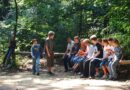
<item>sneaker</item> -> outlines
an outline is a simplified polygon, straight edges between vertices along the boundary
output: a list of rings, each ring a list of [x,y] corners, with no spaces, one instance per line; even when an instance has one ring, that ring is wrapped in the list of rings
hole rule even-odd
[[[68,70],[66,70],[63,72],[68,72]]]
[[[79,78],[87,78],[87,77],[83,75]]]
[[[99,77],[99,73],[96,73],[95,77]]]
[[[102,75],[104,76],[100,79],[107,79],[107,75]]]
[[[91,77],[90,75],[89,79],[95,79],[95,77]]]
[[[109,80],[113,80],[113,78],[111,77],[109,77]]]
[[[41,74],[39,73],[35,74],[38,76]]]
[[[116,78],[111,79],[114,81],[115,81],[119,80]]]
[[[48,72],[49,75],[54,76],[55,74],[51,72]]]
[[[82,75],[82,73],[80,72],[78,72],[77,75]]]

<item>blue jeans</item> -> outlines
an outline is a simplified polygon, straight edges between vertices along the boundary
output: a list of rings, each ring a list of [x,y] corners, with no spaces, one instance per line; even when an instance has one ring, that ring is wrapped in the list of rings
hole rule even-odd
[[[117,74],[116,69],[119,63],[119,60],[114,60],[116,61],[110,61],[108,67],[110,72],[110,76],[108,77],[112,78],[117,79]]]
[[[40,67],[40,57],[35,58],[37,59],[33,59],[33,69],[32,67],[33,70],[34,75],[35,74],[39,73]]]

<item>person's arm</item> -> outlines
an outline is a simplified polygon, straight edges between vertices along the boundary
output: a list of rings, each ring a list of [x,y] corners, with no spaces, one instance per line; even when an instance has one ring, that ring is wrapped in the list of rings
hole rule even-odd
[[[65,57],[68,52],[68,46],[67,44],[66,50],[63,56],[63,59]]]
[[[50,57],[51,56],[49,50],[47,42],[46,41],[45,47],[48,57]]]
[[[74,55],[77,54],[80,49],[80,45],[78,45],[76,51],[75,50]]]
[[[32,58],[35,58],[34,54],[33,51],[34,53],[33,47],[32,45],[31,50],[31,54]]]
[[[99,56],[101,53],[101,48],[103,48],[98,45],[97,48],[97,53],[95,54],[95,58]]]
[[[98,57],[99,56],[101,52],[99,50],[95,55],[95,57]]]

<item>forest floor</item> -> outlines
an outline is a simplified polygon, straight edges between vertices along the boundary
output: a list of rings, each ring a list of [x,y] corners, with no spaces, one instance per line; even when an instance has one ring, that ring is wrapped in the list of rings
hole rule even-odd
[[[56,72],[55,70],[56,75],[54,76],[49,76],[46,69],[42,70],[40,76],[35,76],[31,74],[32,73],[28,71],[18,72],[11,73],[1,72],[0,75],[0,90],[130,90],[130,81],[115,81],[92,79],[80,79],[79,76],[75,76],[71,73],[73,72],[64,73],[63,69],[64,68],[60,66],[56,66]]]

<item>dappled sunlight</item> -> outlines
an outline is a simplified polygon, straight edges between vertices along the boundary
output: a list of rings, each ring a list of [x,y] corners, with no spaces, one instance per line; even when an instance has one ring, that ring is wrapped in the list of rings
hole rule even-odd
[[[11,75],[1,76],[0,79],[0,88],[3,87],[6,89],[2,89],[3,90],[17,90],[15,89],[22,90],[76,90],[74,89],[78,90],[82,90],[80,89],[87,90],[99,90],[97,89],[104,90],[111,90],[109,89],[116,90],[126,90],[123,88],[127,88],[123,86],[127,85],[126,84],[125,82],[113,81],[97,80],[91,79],[93,80],[87,79],[81,79],[78,77],[73,76],[69,76],[69,73],[61,75],[63,73],[58,73],[60,74],[60,78],[59,75],[53,76],[54,77],[48,76],[48,75],[44,73],[45,74],[41,74],[41,76],[36,76],[32,75],[28,72],[23,72],[21,73],[17,73],[13,75],[9,76]],[[11,88],[13,89],[10,89]]]

